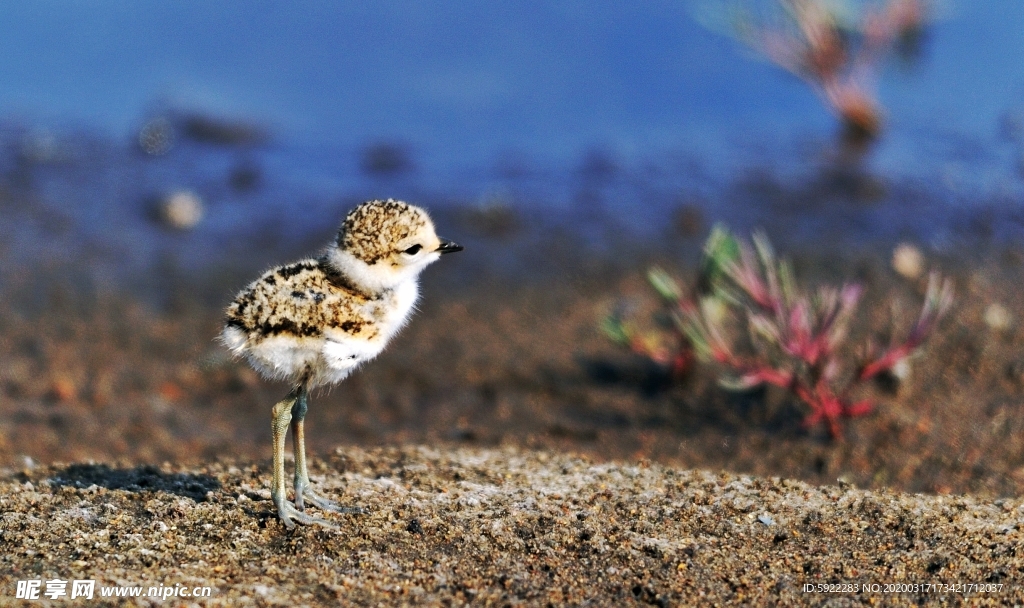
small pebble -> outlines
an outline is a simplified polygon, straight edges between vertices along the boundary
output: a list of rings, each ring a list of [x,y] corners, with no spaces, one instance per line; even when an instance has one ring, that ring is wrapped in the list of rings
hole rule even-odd
[[[985,323],[990,329],[998,332],[1002,332],[1009,329],[1013,319],[1011,314],[1005,307],[998,303],[992,303],[986,308],[983,318]]]
[[[895,271],[902,276],[908,279],[913,280],[922,276],[924,272],[925,260],[921,251],[914,245],[907,243],[902,243],[895,248],[892,259],[892,266]]]
[[[896,362],[890,370],[893,376],[901,382],[905,382],[909,379],[912,370],[909,358],[903,358]]]
[[[55,400],[62,402],[66,402],[74,400],[77,394],[75,383],[69,378],[62,376],[53,380],[50,393]]]
[[[173,193],[165,198],[160,204],[160,215],[163,222],[169,227],[179,230],[187,231],[195,227],[203,219],[205,212],[203,203],[199,196],[193,192],[185,190],[181,190]]]

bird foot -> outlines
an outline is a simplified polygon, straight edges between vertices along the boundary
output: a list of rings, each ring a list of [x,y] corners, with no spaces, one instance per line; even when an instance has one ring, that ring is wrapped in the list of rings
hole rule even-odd
[[[365,514],[369,513],[365,509],[358,507],[350,507],[341,505],[316,493],[309,485],[302,485],[296,488],[296,494],[295,507],[301,511],[304,507],[304,502],[308,500],[309,503],[323,510],[343,514]]]
[[[338,526],[331,522],[323,518],[303,512],[294,505],[286,500],[282,498],[275,500],[279,516],[283,524],[289,529],[294,528],[296,522],[306,525],[317,525],[334,530],[339,530]]]

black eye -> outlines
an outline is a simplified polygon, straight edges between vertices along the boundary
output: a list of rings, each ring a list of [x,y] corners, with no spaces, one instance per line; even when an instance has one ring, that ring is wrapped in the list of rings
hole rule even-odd
[[[416,255],[422,248],[421,244],[416,244],[404,250],[404,253],[411,255]]]

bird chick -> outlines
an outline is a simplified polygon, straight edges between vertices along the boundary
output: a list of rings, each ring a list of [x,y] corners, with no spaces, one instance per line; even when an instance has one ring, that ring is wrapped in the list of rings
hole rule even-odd
[[[325,519],[304,512],[305,500],[326,511],[357,514],[361,509],[341,506],[315,493],[309,483],[304,444],[304,422],[310,388],[340,382],[361,364],[377,356],[410,316],[418,296],[418,275],[443,254],[463,250],[458,244],[437,237],[431,217],[421,208],[391,199],[364,202],[349,213],[341,225],[336,240],[320,256],[271,269],[240,292],[228,309],[221,341],[236,355],[245,357],[254,368],[267,378],[287,381],[294,386],[288,396],[274,406],[272,428],[274,459],[272,496],[282,522],[291,529],[295,522],[335,527]],[[290,425],[295,457],[294,504],[287,501],[284,477],[284,443]]]

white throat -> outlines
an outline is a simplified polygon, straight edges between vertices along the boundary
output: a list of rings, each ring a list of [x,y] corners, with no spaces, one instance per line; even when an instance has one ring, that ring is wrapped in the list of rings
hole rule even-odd
[[[408,267],[395,270],[382,263],[371,266],[351,254],[337,247],[333,246],[327,250],[326,255],[327,262],[358,289],[368,294],[377,294],[395,289],[404,283],[410,282],[415,283],[422,266]]]

